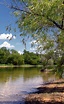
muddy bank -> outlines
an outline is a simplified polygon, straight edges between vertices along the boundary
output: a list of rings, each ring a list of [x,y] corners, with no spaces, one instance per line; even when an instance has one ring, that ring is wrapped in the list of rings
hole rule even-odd
[[[51,83],[47,83],[43,85],[42,85],[36,89],[38,90],[38,91],[34,93],[28,95],[25,100],[25,104],[64,104],[64,80],[58,80],[60,81],[55,81]]]

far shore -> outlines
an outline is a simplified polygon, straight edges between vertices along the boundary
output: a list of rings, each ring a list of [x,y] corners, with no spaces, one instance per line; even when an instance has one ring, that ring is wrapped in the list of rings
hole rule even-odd
[[[0,65],[0,68],[12,67],[42,67],[42,65]]]

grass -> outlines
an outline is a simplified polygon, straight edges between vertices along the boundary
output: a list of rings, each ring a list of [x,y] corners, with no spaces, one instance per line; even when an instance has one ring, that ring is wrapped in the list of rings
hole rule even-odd
[[[18,65],[6,64],[0,64],[0,67],[42,67],[42,65],[31,65],[27,64],[23,65]]]

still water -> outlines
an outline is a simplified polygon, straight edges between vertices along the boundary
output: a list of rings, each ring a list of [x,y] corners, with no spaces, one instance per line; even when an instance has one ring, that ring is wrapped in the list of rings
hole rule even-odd
[[[50,73],[46,73],[40,72],[40,68],[0,68],[0,104],[24,104],[23,101],[23,100],[27,95],[28,94],[32,92],[36,91],[36,88],[45,82],[47,82],[55,80],[57,77],[54,77],[56,76]]]

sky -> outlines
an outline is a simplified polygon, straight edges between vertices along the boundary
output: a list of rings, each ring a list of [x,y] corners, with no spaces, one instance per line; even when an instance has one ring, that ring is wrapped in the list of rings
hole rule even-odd
[[[21,38],[19,34],[20,34],[20,32],[16,24],[15,25],[16,19],[16,17],[14,17],[10,9],[8,8],[4,5],[0,4],[0,48],[5,47],[8,49],[13,49],[19,52],[19,53],[23,53],[23,52],[25,48],[25,47],[21,41],[22,40],[22,36]],[[35,49],[33,48],[31,48],[31,43],[29,39],[28,39],[26,43],[26,50],[31,52],[35,52]],[[17,30],[16,31],[15,33],[12,29],[9,33],[9,31],[6,31],[6,27],[9,25],[11,24],[12,28],[16,27]],[[5,0],[9,3],[11,0]],[[4,1],[2,0],[0,0],[0,3]]]

